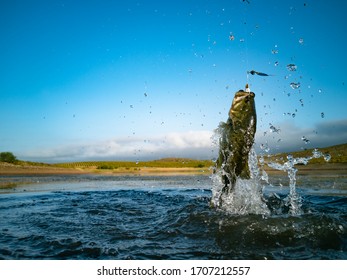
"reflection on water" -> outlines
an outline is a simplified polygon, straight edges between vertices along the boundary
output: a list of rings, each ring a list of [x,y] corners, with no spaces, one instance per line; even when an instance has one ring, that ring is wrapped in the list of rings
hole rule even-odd
[[[276,183],[285,181],[284,177],[274,177],[271,185],[265,186],[264,195],[268,207],[272,212],[268,215],[238,215],[228,214],[210,207],[212,181],[207,176],[157,177],[111,177],[89,176],[61,177],[41,177],[41,184],[19,186],[15,191],[0,194],[0,258],[5,259],[347,259],[347,237],[347,186],[345,177],[332,180],[303,178],[298,192],[302,198],[302,214],[297,216],[289,215],[284,199],[289,193],[288,187]]]

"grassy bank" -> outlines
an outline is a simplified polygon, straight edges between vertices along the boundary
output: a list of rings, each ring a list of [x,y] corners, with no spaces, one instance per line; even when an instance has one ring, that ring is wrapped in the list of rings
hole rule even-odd
[[[328,163],[335,164],[347,164],[347,144],[340,144],[342,145],[329,146],[331,147],[318,148],[318,150],[324,154],[328,154],[332,157],[331,158]],[[286,160],[288,154],[292,154],[295,158],[302,157],[307,157],[312,156],[313,149],[307,149],[307,150],[291,152],[287,153],[282,153],[270,155],[267,157],[267,161],[277,161],[282,162]],[[309,164],[326,164],[326,162],[322,157],[320,158],[316,158],[309,161]]]
[[[133,169],[135,168],[139,169],[144,168],[204,168],[209,167],[214,163],[210,160],[198,160],[179,158],[166,158],[158,160],[150,161],[140,161],[136,162],[130,161],[101,161],[79,162],[62,163],[50,165],[52,166],[65,168],[90,169],[109,170],[113,170],[121,168],[129,169]]]
[[[135,161],[98,161],[72,162],[51,164],[25,161],[18,160],[14,163],[0,162],[0,174],[6,175],[7,174],[81,174],[89,173],[104,174],[137,174],[141,175],[152,174],[196,174],[211,174],[211,168],[214,164],[212,160],[199,160],[183,158],[166,158],[158,160],[133,162]],[[324,154],[328,153],[332,156],[329,162],[325,162],[323,158],[312,159],[307,166],[297,166],[300,172],[333,172],[334,169],[340,174],[347,174],[347,144],[333,146],[319,149]],[[289,153],[278,154],[265,156],[265,162],[285,162]],[[305,157],[312,156],[312,149],[290,153],[295,157]],[[270,169],[265,166],[268,172],[277,172]]]

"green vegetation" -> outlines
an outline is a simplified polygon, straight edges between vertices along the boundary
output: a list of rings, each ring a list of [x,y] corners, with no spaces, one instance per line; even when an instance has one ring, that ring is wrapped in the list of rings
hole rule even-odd
[[[331,158],[328,163],[347,163],[347,144],[340,144],[342,145],[337,145],[329,147],[322,148],[318,148],[318,150],[324,154],[330,154]],[[268,158],[272,161],[276,160],[281,162],[286,161],[287,155],[290,154],[294,156],[295,158],[300,157],[307,157],[312,156],[312,153],[313,149],[309,149],[301,151],[289,153],[282,153],[268,156],[270,157]],[[324,159],[322,157],[320,158],[315,158],[309,161],[310,164],[321,164],[326,163]]]
[[[86,169],[93,168],[106,170],[110,170],[120,168],[139,170],[142,168],[150,167],[155,168],[201,168],[213,166],[213,162],[210,160],[196,160],[180,158],[165,158],[160,160],[135,162],[127,161],[101,161],[79,162],[64,163],[52,164],[51,166],[67,168],[75,168]]]
[[[147,168],[186,168],[207,169],[215,164],[211,160],[196,160],[184,158],[165,158],[158,160],[133,162],[135,161],[98,161],[78,162],[74,162],[50,164],[35,162],[23,161],[19,160],[10,152],[0,152],[0,164],[1,162],[24,166],[57,167],[61,168],[82,169],[113,170],[117,169],[134,171],[138,171]],[[317,149],[324,154],[330,154],[331,156],[329,163],[338,163],[347,164],[347,144],[342,144],[324,148]],[[265,157],[265,161],[276,161],[281,162],[286,161],[288,154],[292,154],[295,157],[307,157],[312,156],[312,149],[297,152],[276,154]],[[317,159],[313,159],[308,163],[313,164],[322,164],[326,163],[322,157]]]
[[[51,166],[70,168],[78,168],[83,169],[94,168],[102,170],[111,170],[119,168],[123,168],[127,170],[139,170],[142,168],[150,167],[155,168],[195,168],[199,169],[212,167],[214,163],[210,160],[197,160],[182,158],[164,158],[159,160],[134,162],[128,161],[101,161],[79,162],[52,164]],[[347,144],[338,145],[324,148],[317,149],[324,154],[330,154],[331,156],[329,163],[347,163]],[[274,161],[278,161],[282,162],[286,160],[287,155],[291,154],[295,157],[307,157],[312,156],[312,149],[302,151],[289,153],[284,153],[273,155],[269,155],[267,159]],[[310,160],[310,164],[322,164],[326,162],[323,158],[318,158]]]
[[[14,153],[8,152],[1,152],[0,155],[0,162],[15,163],[17,163],[17,158],[12,154]]]

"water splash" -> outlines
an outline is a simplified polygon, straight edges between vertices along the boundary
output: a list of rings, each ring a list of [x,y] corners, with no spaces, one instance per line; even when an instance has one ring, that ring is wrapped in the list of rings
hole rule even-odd
[[[249,154],[248,166],[251,174],[250,179],[245,179],[237,178],[233,191],[230,193],[226,193],[222,192],[224,185],[222,181],[222,176],[227,175],[222,168],[214,170],[214,173],[211,177],[213,183],[211,205],[216,208],[231,214],[243,215],[250,214],[255,214],[267,216],[271,214],[271,211],[268,206],[267,201],[263,195],[264,182],[268,184],[268,175],[263,168],[265,162],[263,156],[258,157],[253,147]],[[298,170],[295,166],[299,164],[303,165],[307,165],[311,159],[323,157],[325,161],[329,161],[331,157],[328,153],[323,154],[322,152],[317,149],[313,149],[312,156],[296,158],[289,154],[287,157],[287,161],[282,164],[275,162],[270,162],[266,163],[271,168],[285,172],[288,174],[289,182],[289,194],[283,201],[285,206],[289,208],[289,214],[295,216],[302,214],[302,197],[297,193],[296,186],[296,174]]]
[[[302,204],[302,199],[296,190],[296,172],[299,170],[295,168],[295,165],[300,164],[307,165],[311,159],[323,157],[325,161],[329,161],[331,157],[329,154],[324,154],[317,149],[313,149],[312,156],[306,157],[295,158],[291,155],[287,155],[287,161],[282,164],[275,162],[269,162],[267,165],[272,168],[278,170],[282,171],[287,172],[289,179],[289,188],[290,188],[288,197],[286,199],[286,203],[289,208],[289,213],[293,215],[299,215],[303,213],[301,208]]]
[[[289,84],[291,85],[289,86],[293,89],[297,89],[300,88],[301,84],[300,86],[300,82],[297,83],[293,82]]]
[[[270,132],[273,133],[279,133],[281,130],[280,129],[275,127],[275,126],[270,123],[269,126],[270,124]]]
[[[251,175],[251,179],[245,179],[237,178],[233,191],[230,193],[222,193],[223,188],[222,175],[225,175],[222,168],[214,171],[216,172],[211,177],[213,184],[211,205],[230,214],[236,214],[240,215],[251,214],[269,215],[270,211],[263,196],[263,188],[262,179],[266,178],[259,169],[257,156],[253,147],[249,154],[249,158],[248,163]]]
[[[311,141],[304,136],[302,136],[301,139],[305,144],[309,144],[310,142]]]
[[[286,66],[288,71],[296,71],[297,70],[297,66],[294,64],[289,64]]]

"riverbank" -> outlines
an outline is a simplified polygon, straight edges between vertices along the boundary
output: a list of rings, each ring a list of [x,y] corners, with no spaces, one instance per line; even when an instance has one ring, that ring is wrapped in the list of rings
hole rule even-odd
[[[67,168],[47,166],[42,166],[20,165],[5,163],[0,163],[0,176],[13,175],[24,175],[22,176],[31,175],[80,175],[78,174],[85,175],[137,175],[142,176],[151,175],[185,175],[183,174],[192,175],[197,174],[210,175],[212,171],[211,171],[210,167],[194,168],[196,167],[131,167],[133,168],[125,167],[121,167],[114,169],[99,169],[95,167],[85,168]]]
[[[114,169],[101,169],[93,167],[87,168],[67,168],[48,166],[19,165],[6,163],[0,163],[0,175],[68,175],[89,174],[112,175],[137,175],[141,176],[161,174],[168,175],[182,175],[186,174],[191,175],[195,174],[206,175],[211,175],[212,171],[211,166],[201,167],[133,167],[132,168],[126,167],[121,167]],[[317,164],[299,165],[295,167],[298,169],[298,174],[305,175],[327,175],[327,174],[347,176],[347,164],[343,163],[327,163],[323,164]],[[275,170],[265,166],[265,171],[270,174],[283,173],[283,171]]]
[[[294,167],[298,169],[297,174],[297,175],[301,175],[305,176],[308,175],[317,177],[321,176],[330,177],[330,176],[337,177],[347,177],[347,164],[345,163],[332,163],[314,164],[310,164],[310,163],[307,165],[297,165]],[[283,171],[275,170],[268,167],[264,167],[265,171],[270,174],[282,174],[285,172]]]

